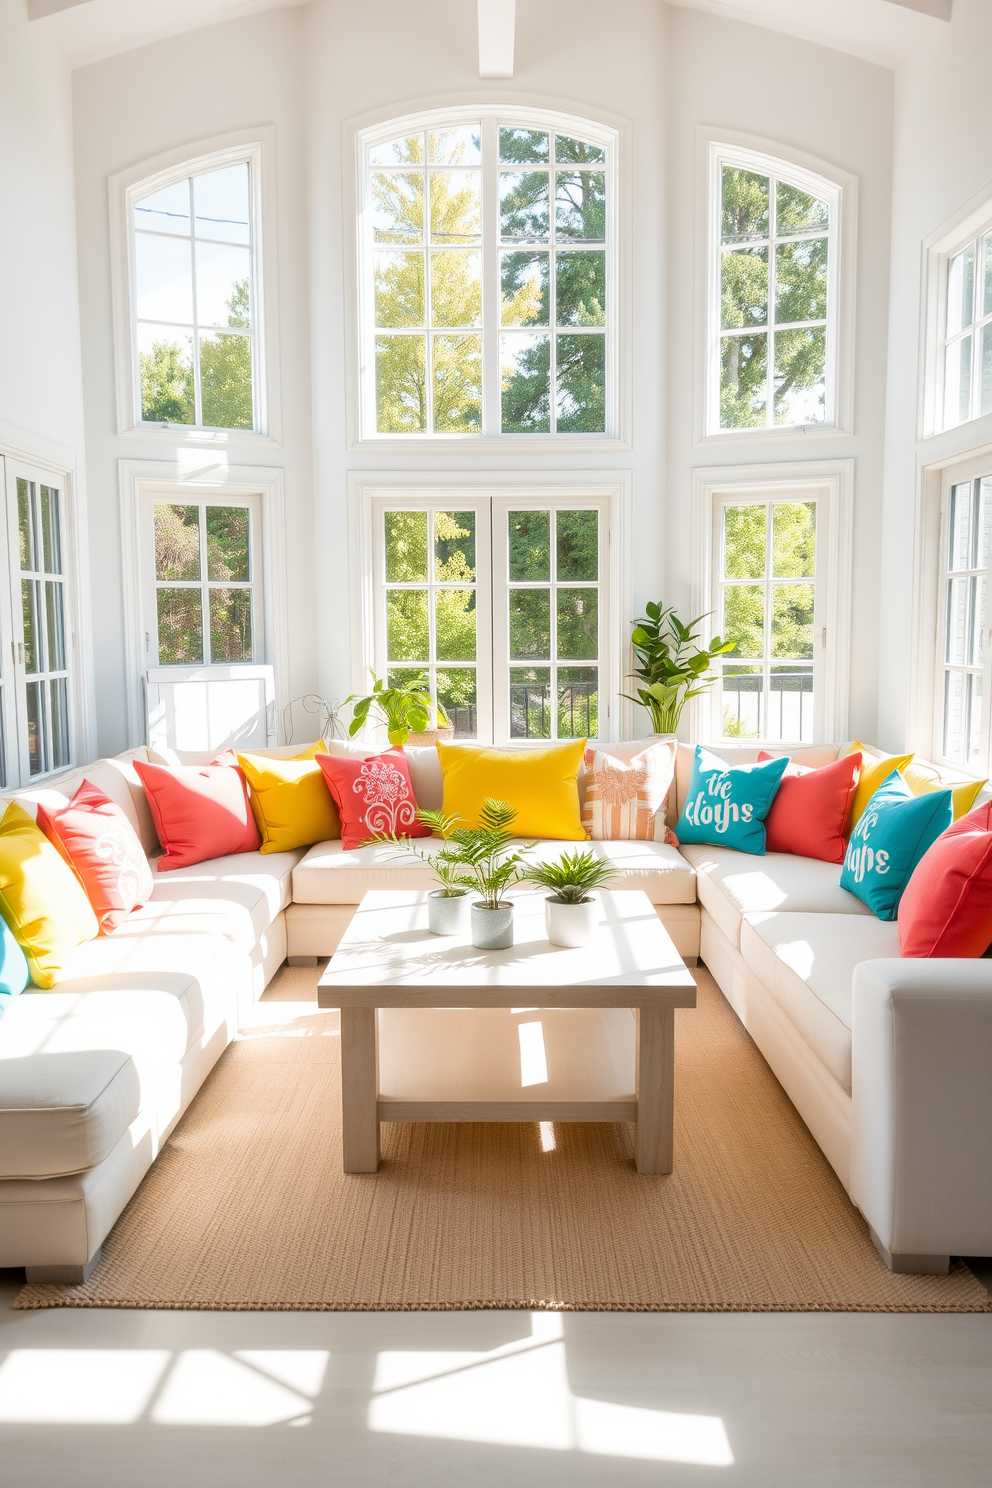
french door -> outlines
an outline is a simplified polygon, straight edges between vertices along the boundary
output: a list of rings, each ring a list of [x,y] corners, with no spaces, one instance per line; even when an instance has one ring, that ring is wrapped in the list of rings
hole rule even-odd
[[[11,788],[70,767],[73,755],[72,636],[67,588],[65,480],[7,456],[2,460],[7,519],[0,536],[0,766],[3,787]]]
[[[609,500],[602,498],[516,494],[483,495],[448,491],[441,495],[379,496],[372,501],[374,640],[375,670],[393,685],[423,681],[452,724],[456,737],[483,742],[529,742],[610,737],[614,677],[609,595]]]
[[[945,472],[942,506],[940,586],[938,607],[934,758],[979,773],[988,773],[990,757],[989,695],[992,633],[989,629],[988,586],[992,547],[992,460],[986,459],[953,467]]]

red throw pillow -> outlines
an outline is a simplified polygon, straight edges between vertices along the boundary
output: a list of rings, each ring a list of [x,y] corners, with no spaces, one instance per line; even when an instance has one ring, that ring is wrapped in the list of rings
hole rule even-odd
[[[135,761],[134,765],[146,795],[163,852],[156,869],[160,872],[193,865],[219,856],[257,851],[261,844],[261,837],[249,804],[248,793],[243,771],[224,765],[166,767]]]
[[[920,958],[941,957],[958,958],[982,956],[992,942],[992,832],[973,825],[970,831],[961,830],[969,818],[964,818],[942,833],[925,853],[910,878],[898,906],[898,930],[902,957]],[[969,816],[986,815],[987,807],[983,807]]]
[[[431,829],[415,819],[417,807],[411,784],[408,762],[402,750],[390,750],[364,759],[352,756],[331,756],[318,754],[316,758],[340,814],[342,848],[347,851],[360,847],[372,836],[385,834],[415,837],[431,836]]]
[[[79,879],[104,933],[114,930],[132,910],[148,902],[152,896],[154,881],[148,861],[133,827],[122,809],[85,778],[71,800],[63,807],[37,806],[37,823]]]
[[[846,850],[846,832],[863,757],[858,752],[816,769],[789,763],[765,821],[766,851],[788,853],[842,864]],[[760,762],[774,757],[763,750],[757,757]]]
[[[941,836],[945,837],[958,835],[964,833],[992,831],[992,799],[979,805],[966,815],[954,822]]]

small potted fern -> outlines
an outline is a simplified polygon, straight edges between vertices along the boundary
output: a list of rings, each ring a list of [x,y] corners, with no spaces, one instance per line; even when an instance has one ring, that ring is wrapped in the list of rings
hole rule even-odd
[[[580,852],[564,853],[555,861],[533,865],[524,874],[526,881],[552,891],[545,900],[545,920],[548,939],[552,944],[567,947],[582,947],[591,939],[597,920],[598,906],[595,891],[606,886],[616,875],[609,862],[588,849]]]
[[[420,818],[445,835],[446,846],[442,851],[453,865],[468,871],[453,876],[453,881],[477,893],[479,897],[471,903],[471,936],[473,945],[480,949],[504,949],[513,945],[513,903],[503,898],[505,892],[524,877],[529,847],[514,847],[512,826],[518,812],[503,801],[486,797],[480,810],[478,824],[474,826],[451,827],[439,813],[423,812]]]

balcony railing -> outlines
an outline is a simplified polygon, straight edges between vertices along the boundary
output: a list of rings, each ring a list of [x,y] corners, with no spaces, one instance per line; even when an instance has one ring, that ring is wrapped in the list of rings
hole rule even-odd
[[[813,678],[811,670],[771,673],[767,697],[764,688],[763,677],[759,674],[730,675],[723,678],[723,731],[725,736],[750,738],[808,740],[813,736]]]
[[[557,708],[558,738],[595,737],[598,733],[598,682],[584,682],[560,686],[554,700],[549,689],[541,684],[512,684],[510,688],[510,733],[512,738],[542,739],[551,737],[553,709]]]

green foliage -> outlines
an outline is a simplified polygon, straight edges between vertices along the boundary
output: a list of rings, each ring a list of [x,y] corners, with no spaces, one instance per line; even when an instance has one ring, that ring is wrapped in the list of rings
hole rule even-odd
[[[722,737],[727,738],[752,738],[757,737],[756,731],[750,728],[746,721],[738,718],[729,706],[725,706],[724,711]]]
[[[411,734],[422,732],[429,726],[431,710],[431,695],[415,682],[402,686],[388,687],[385,680],[378,678],[372,672],[373,684],[371,692],[364,695],[352,694],[344,702],[353,706],[353,715],[349,730],[349,737],[354,737],[366,723],[370,714],[386,726],[389,742],[394,747],[402,747]],[[439,704],[437,709],[439,725],[445,726],[448,720]]]
[[[646,616],[636,622],[631,637],[632,648],[641,664],[630,675],[643,682],[632,701],[638,701],[650,712],[654,729],[658,733],[675,732],[682,709],[689,699],[706,691],[714,682],[715,676],[711,671],[713,658],[732,650],[734,643],[715,636],[707,648],[698,643],[697,628],[706,617],[702,615],[684,625],[678,618],[673,607],[666,609],[654,602],[646,604]]]
[[[151,353],[143,353],[140,358],[140,372],[142,407],[142,417],[144,421],[193,425],[195,421],[194,376],[188,349],[175,340],[158,340],[153,343]]]
[[[599,857],[590,849],[573,853],[563,853],[557,861],[536,864],[526,870],[522,877],[527,881],[548,889],[559,904],[576,904],[586,902],[592,891],[603,887],[617,875],[607,860]]]
[[[446,846],[433,854],[416,847],[410,838],[392,834],[374,834],[365,845],[389,843],[400,850],[397,856],[413,855],[431,869],[440,887],[442,897],[463,897],[468,891],[461,873],[462,859],[458,850]],[[416,814],[419,821],[431,827],[435,835],[445,838],[456,828],[459,818],[439,811],[420,810]]]
[[[439,812],[421,811],[418,817],[445,837],[446,845],[442,852],[453,870],[461,868],[468,872],[452,872],[452,883],[477,892],[482,903],[488,910],[500,907],[505,891],[524,878],[528,862],[526,855],[534,846],[533,842],[522,848],[512,848],[513,833],[512,826],[518,813],[504,801],[486,797],[481,808],[478,825],[471,827],[453,826],[450,818]]]
[[[219,332],[204,336],[200,345],[201,423],[204,427],[252,429],[254,425],[251,342],[248,336]],[[172,338],[153,341],[151,352],[142,352],[139,359],[143,421],[191,425],[196,423],[194,375],[190,336],[177,331]],[[246,329],[250,326],[250,287],[247,277],[237,283],[227,304],[229,328]]]

